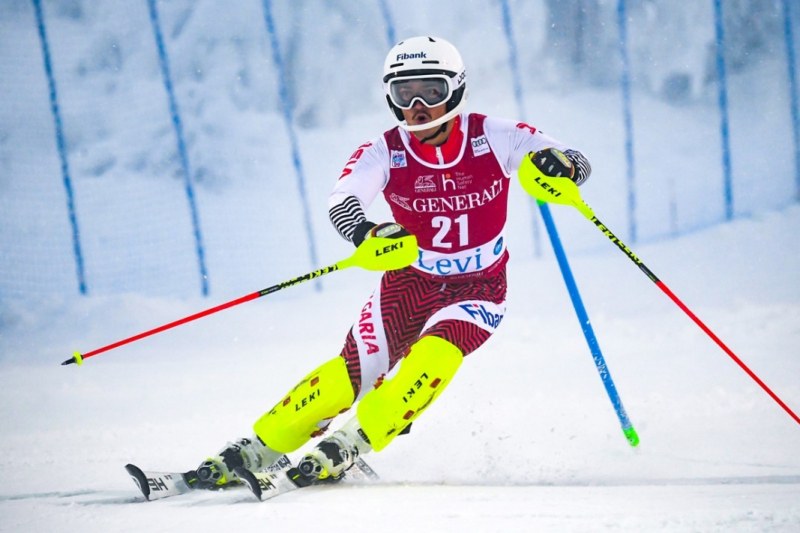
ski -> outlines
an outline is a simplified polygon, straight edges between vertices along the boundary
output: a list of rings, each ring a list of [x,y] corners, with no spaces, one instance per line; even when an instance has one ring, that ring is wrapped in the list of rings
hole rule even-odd
[[[151,501],[180,495],[197,490],[224,490],[243,486],[239,483],[232,483],[222,486],[200,486],[195,470],[179,473],[181,472],[146,471],[135,465],[127,464],[125,469],[147,501]],[[284,454],[266,473],[279,473],[288,469],[292,466],[289,458]]]
[[[160,472],[144,471],[136,465],[128,464],[125,469],[131,477],[139,489],[146,500],[150,501],[183,494],[194,490],[193,482],[196,483],[196,478],[193,471],[183,473],[171,472]]]
[[[334,484],[346,479],[367,482],[379,480],[377,473],[359,456],[345,473],[344,478],[336,481],[326,481],[311,483],[305,480],[295,467],[289,468],[279,472],[252,472],[241,467],[237,467],[234,471],[239,478],[250,490],[259,501],[265,501],[298,489],[307,487]]]

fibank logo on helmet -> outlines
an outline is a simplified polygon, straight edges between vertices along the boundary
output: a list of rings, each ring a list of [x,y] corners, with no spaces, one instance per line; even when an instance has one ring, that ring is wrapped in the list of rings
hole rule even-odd
[[[486,308],[485,304],[479,303],[465,303],[458,306],[475,321],[480,321],[484,324],[492,328],[497,328],[504,317],[504,315],[500,313],[496,313]]]
[[[396,57],[396,61],[406,60],[413,59],[426,59],[427,57],[426,52],[418,52],[416,53],[399,53]]]

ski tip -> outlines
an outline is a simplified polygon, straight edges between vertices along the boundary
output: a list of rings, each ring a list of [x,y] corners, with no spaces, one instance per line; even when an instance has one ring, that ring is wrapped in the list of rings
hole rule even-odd
[[[635,429],[631,426],[623,429],[624,434],[629,443],[633,447],[637,447],[640,441],[639,437]]]
[[[76,351],[75,353],[74,351],[73,357],[70,358],[61,363],[62,367],[70,364],[76,364],[80,367],[83,363],[83,357],[81,353]]]
[[[147,501],[150,501],[150,489],[147,478],[141,469],[135,465],[131,464],[127,464],[125,467],[126,472],[129,474]]]
[[[254,474],[250,471],[240,466],[234,469],[234,473],[249,489],[260,502],[262,498],[262,490],[258,481]]]

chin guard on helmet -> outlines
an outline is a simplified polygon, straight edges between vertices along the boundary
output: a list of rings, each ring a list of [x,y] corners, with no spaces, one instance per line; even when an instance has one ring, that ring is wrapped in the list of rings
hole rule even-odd
[[[384,90],[388,105],[399,125],[408,131],[416,131],[429,129],[449,121],[460,112],[467,99],[466,73],[462,59],[457,49],[447,41],[438,37],[421,36],[407,39],[397,44],[389,51],[384,64]],[[408,125],[403,116],[403,109],[409,109],[419,98],[425,106],[432,107],[446,103],[445,114],[433,121],[418,125]],[[414,94],[414,90],[408,91],[403,95],[399,89],[408,81],[441,80],[446,84],[446,95],[440,100],[431,93],[426,96],[420,87],[414,87],[421,94]],[[444,86],[439,86],[439,91],[445,91]]]

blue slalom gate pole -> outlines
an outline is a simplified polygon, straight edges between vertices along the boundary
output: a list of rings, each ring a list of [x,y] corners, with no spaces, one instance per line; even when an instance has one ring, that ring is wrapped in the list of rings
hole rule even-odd
[[[58,98],[55,76],[52,65],[43,9],[41,0],[33,0],[45,71],[48,83],[50,105],[55,127],[56,141],[62,174],[62,179],[66,195],[68,216],[70,221],[73,249],[75,259],[79,293],[87,295],[87,286],[81,240],[75,204],[75,195],[68,160],[66,143]]]
[[[156,0],[148,0],[148,7],[151,24],[153,29],[163,82],[168,99],[169,110],[176,138],[178,155],[184,180],[184,186],[189,208],[198,263],[201,286],[201,292],[204,297],[209,295],[209,279],[205,256],[205,249],[200,224],[200,220],[194,188],[192,175],[189,163],[189,159],[181,117],[175,93],[166,45],[164,41]]]
[[[271,0],[262,0],[265,24],[272,51],[273,62],[278,79],[279,94],[285,123],[291,147],[292,160],[297,179],[298,192],[303,209],[303,220],[308,242],[309,257],[312,266],[318,264],[317,250],[308,198],[305,173],[301,157],[301,152],[297,135],[294,125],[294,103],[291,98],[286,77],[286,66],[281,49],[273,14]],[[315,279],[314,284],[315,290],[320,291],[322,287],[320,279]]]
[[[602,382],[619,420],[624,434],[631,446],[638,446],[639,438],[628,417],[607,366],[580,295],[548,205],[543,202],[537,201],[539,209],[577,316]],[[514,39],[508,0],[501,0],[501,7],[504,29],[509,45],[511,70],[514,78],[515,96],[519,110],[524,120],[524,106],[516,51],[517,47]]]
[[[781,5],[784,22],[784,36],[786,48],[787,65],[792,123],[794,156],[795,166],[795,197],[796,201],[800,202],[800,104],[798,94],[798,85],[796,67],[796,58],[794,48],[794,37],[792,19],[792,12],[789,0],[782,0]]]
[[[620,83],[622,95],[623,119],[625,131],[626,176],[628,195],[628,208],[629,232],[632,242],[636,242],[638,233],[636,215],[637,208],[635,182],[634,142],[630,71],[630,64],[628,50],[627,23],[627,0],[619,0],[617,7],[617,18],[619,34],[619,50],[622,66],[620,78]]]
[[[734,213],[734,204],[730,136],[729,102],[728,97],[725,52],[725,42],[724,21],[722,0],[714,0],[715,44],[715,50],[718,88],[718,105],[720,112],[720,141],[721,139],[725,212],[726,220],[732,220]]]
[[[388,44],[389,48],[393,46],[397,43],[396,38],[395,26],[387,0],[382,0],[378,3],[384,20],[386,24],[386,32]]]
[[[524,120],[526,116],[520,76],[519,75],[518,58],[516,42],[514,38],[512,29],[510,8],[507,0],[501,0],[501,14],[503,21],[503,25],[509,48],[509,61],[511,68],[514,93],[517,106],[520,118]],[[539,234],[539,227],[535,215],[535,211],[531,204],[531,223],[533,241],[534,257],[542,257],[541,238]]]

